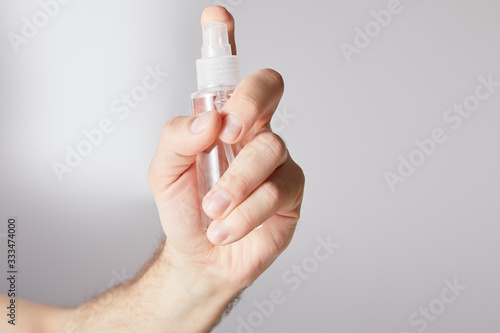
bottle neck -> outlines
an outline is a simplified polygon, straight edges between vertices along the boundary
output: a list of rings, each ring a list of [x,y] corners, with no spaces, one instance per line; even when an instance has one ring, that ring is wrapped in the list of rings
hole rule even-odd
[[[240,71],[239,60],[237,56],[222,56],[224,57],[204,58],[196,60],[197,74],[198,90],[221,86],[237,86],[240,81]]]

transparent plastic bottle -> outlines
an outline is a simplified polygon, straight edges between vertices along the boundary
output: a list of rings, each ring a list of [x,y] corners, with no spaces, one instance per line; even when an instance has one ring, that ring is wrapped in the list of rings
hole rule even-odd
[[[217,22],[208,22],[203,28],[203,35],[202,58],[197,60],[198,91],[191,95],[191,102],[193,115],[214,110],[220,112],[240,81],[239,62],[237,56],[232,56],[231,47],[228,40],[227,26],[223,23]],[[200,204],[205,196],[227,169],[234,158],[232,146],[217,139],[213,145],[198,155],[197,160],[198,185]],[[207,229],[212,220],[207,216],[201,207],[202,228]]]

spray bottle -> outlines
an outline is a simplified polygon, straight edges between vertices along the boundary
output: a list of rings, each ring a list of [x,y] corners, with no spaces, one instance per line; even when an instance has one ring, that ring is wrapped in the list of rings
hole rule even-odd
[[[232,55],[226,24],[219,22],[213,21],[206,23],[203,27],[203,33],[202,58],[196,61],[197,73],[198,91],[191,95],[191,103],[193,115],[214,110],[220,112],[240,81],[239,58]],[[200,204],[205,196],[227,169],[234,158],[232,146],[222,142],[218,137],[214,144],[197,156],[198,189],[199,189]],[[212,221],[201,208],[202,227],[206,230]]]

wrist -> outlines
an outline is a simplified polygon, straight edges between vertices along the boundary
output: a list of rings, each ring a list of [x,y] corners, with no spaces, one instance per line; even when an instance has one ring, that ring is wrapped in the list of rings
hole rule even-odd
[[[153,266],[146,274],[156,276],[155,280],[159,281],[159,286],[143,285],[139,289],[150,288],[157,288],[162,315],[161,321],[173,332],[206,332],[216,323],[228,305],[238,294],[242,288],[225,283],[211,275],[206,269],[191,264],[166,246],[158,258],[157,265]]]
[[[206,265],[195,263],[184,255],[180,254],[174,249],[170,248],[167,242],[160,256],[163,268],[163,272],[166,278],[171,280],[183,290],[188,292],[196,297],[211,297],[215,295],[223,296],[231,298],[237,295],[244,287],[233,283],[212,272]]]

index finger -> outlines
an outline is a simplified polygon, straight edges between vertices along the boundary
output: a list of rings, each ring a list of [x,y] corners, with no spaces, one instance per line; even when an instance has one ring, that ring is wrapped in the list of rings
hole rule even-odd
[[[212,21],[216,21],[224,23],[227,25],[229,41],[231,45],[232,53],[233,55],[237,55],[236,48],[234,32],[235,28],[234,19],[232,15],[227,11],[227,9],[221,6],[209,6],[203,11],[201,19],[201,23],[202,27],[208,22]]]

